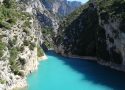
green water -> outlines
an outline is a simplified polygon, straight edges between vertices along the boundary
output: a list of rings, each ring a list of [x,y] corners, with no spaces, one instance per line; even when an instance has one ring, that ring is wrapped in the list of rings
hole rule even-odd
[[[41,61],[39,67],[38,71],[30,75],[27,80],[29,85],[28,90],[125,90],[125,73],[114,70],[111,69],[100,65],[95,62],[93,62],[85,60],[68,58],[63,57],[58,55],[53,52],[47,52],[48,60],[44,61]]]

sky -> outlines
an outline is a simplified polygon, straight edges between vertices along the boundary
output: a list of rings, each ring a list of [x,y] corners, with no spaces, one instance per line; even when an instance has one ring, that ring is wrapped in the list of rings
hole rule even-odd
[[[80,2],[85,3],[89,0],[67,0],[70,1],[82,1]]]

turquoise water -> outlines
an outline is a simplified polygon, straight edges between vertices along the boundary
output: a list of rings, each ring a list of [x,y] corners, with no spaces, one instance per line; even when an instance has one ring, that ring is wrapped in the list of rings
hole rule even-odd
[[[95,62],[84,60],[68,58],[63,57],[58,55],[53,52],[49,52],[47,53],[48,57],[48,60],[40,62],[39,68],[38,71],[30,75],[27,80],[29,85],[28,90],[125,90],[125,73],[116,71],[106,67],[100,65]]]

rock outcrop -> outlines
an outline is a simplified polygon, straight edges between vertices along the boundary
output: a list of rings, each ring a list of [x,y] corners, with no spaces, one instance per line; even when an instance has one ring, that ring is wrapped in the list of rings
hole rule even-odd
[[[37,69],[39,59],[45,59],[47,58],[41,49],[40,46],[42,46],[44,41],[44,46],[48,46],[48,48],[51,48],[52,37],[57,33],[58,26],[60,18],[59,18],[57,14],[64,16],[68,14],[81,5],[79,4],[81,3],[76,3],[76,1],[74,6],[69,2],[63,0],[59,0],[57,3],[55,2],[50,3],[49,1],[45,2],[44,0],[0,0],[0,90],[11,90],[15,88],[25,87],[27,86],[26,77],[27,75]],[[48,8],[48,6],[46,6],[50,4],[54,7],[50,9]],[[67,9],[66,5],[70,5],[70,10],[66,11]],[[63,1],[64,9],[61,4]],[[61,5],[61,6],[58,7],[58,5]],[[57,8],[59,11],[56,11]],[[62,12],[64,13],[59,13]]]
[[[21,1],[16,2],[13,0],[5,0],[1,3],[0,8],[1,17],[0,20],[0,90],[11,90],[15,88],[27,87],[26,77],[27,75],[35,70],[37,70],[38,62],[38,57],[42,57],[44,55],[42,51],[39,47],[41,46],[39,45],[43,42],[42,35],[40,25],[38,22],[37,17],[34,16],[34,12],[30,9],[32,8],[28,8],[28,4],[26,5]],[[27,3],[29,3],[28,1]],[[23,5],[25,6],[22,6]]]
[[[67,16],[68,15],[83,4],[80,3],[82,2],[74,1],[60,0],[41,0],[41,1],[45,6],[48,10],[52,11],[54,14],[58,14],[60,16]]]
[[[124,45],[125,39],[124,29],[125,27],[125,1],[121,0],[91,0],[86,4],[84,5],[80,8],[74,12],[65,19],[60,26],[58,30],[58,34],[55,40],[55,44],[56,44],[55,48],[56,52],[63,54],[70,55],[90,56],[95,56],[99,59],[97,61],[102,64],[110,66],[110,67],[124,71],[125,71],[125,50],[124,52],[125,43]]]

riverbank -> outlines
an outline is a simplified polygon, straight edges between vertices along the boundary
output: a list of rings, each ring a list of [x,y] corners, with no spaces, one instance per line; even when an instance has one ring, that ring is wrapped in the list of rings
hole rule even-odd
[[[17,84],[13,85],[10,90],[27,90],[28,85],[26,80],[27,78],[27,76],[23,77],[25,78],[22,78],[22,80],[18,81]],[[40,57],[37,58],[38,62],[38,64],[39,66],[39,62],[47,59],[47,57],[45,53],[44,54],[44,55]],[[31,71],[30,73],[32,73]],[[33,70],[33,72],[34,72],[34,71]],[[38,67],[38,66],[37,66],[37,67]]]
[[[85,56],[72,55],[71,54],[69,55],[70,54],[67,55],[63,53],[64,54],[62,54],[55,52],[56,53],[61,55],[65,57],[71,58],[75,58],[87,60],[93,61],[97,61],[97,57]]]
[[[114,70],[125,72],[125,65],[122,65],[118,64],[120,65],[116,64],[110,62],[110,63],[105,62],[102,60],[103,61],[98,61],[99,64],[106,66],[112,69],[116,69]]]
[[[108,67],[115,70],[125,72],[125,65],[119,65],[121,64],[117,65],[119,64],[115,64],[111,62],[110,63],[108,62],[104,62],[104,60],[99,60],[99,62],[97,57],[85,56],[71,55],[61,54],[62,56],[72,58],[84,59],[85,60],[94,61],[101,65]]]
[[[95,61],[99,64],[105,66],[106,66],[112,69],[116,69],[114,70],[125,72],[125,65],[121,65],[115,64],[111,62],[110,63],[108,62],[104,62],[104,60],[97,61],[98,59],[96,57],[82,56],[78,56],[72,55],[74,56],[67,56],[71,58],[76,58],[83,59],[91,61]]]
[[[94,61],[90,61],[78,59],[66,58],[53,52],[50,51],[46,53],[48,58],[47,60],[40,63],[38,71],[30,75],[27,79],[28,85],[29,85],[28,90],[52,90],[50,89],[57,90],[85,90],[83,89],[90,90],[121,90],[125,87],[124,82],[125,84],[125,76],[124,78],[125,73],[124,73],[117,71],[114,70],[98,64]]]
[[[92,61],[96,61],[98,59],[96,57],[84,56],[71,55],[69,56],[64,56],[66,57],[73,58],[84,59]]]
[[[40,57],[38,57],[38,61],[42,61],[48,59],[45,53],[44,54],[44,55]]]

